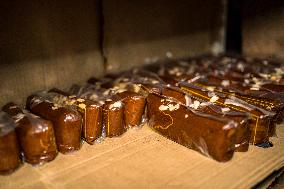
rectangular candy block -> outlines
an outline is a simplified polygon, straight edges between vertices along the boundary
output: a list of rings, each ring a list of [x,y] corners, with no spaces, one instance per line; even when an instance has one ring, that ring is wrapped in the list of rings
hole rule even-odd
[[[57,89],[52,89],[49,93],[50,96],[55,103],[60,104],[63,106],[74,106],[77,110],[77,111],[81,113],[83,120],[82,132],[82,136],[87,143],[92,144],[103,135],[103,126],[102,117],[103,103],[97,102],[90,100],[78,97],[74,95],[68,95],[70,94],[64,92]]]
[[[176,102],[167,97],[156,94],[149,94],[147,101],[149,124],[153,129],[162,135],[180,144],[197,151],[220,162],[224,162],[231,159],[235,151],[236,135],[236,128],[238,123],[226,118],[218,117],[190,109],[184,105]]]
[[[227,96],[210,91],[205,88],[202,88],[185,83],[180,83],[181,90],[188,94],[195,96],[200,99],[205,100],[222,107],[223,108],[229,108],[236,111],[245,113],[249,113],[252,119],[251,123],[249,124],[251,135],[250,142],[253,144],[259,144],[268,141],[269,137],[269,127],[275,113],[260,108],[247,103],[241,99],[234,96]]]
[[[23,112],[23,110],[13,103],[7,103],[2,109],[13,118],[17,126],[16,131],[19,142],[22,150],[23,150],[24,160],[29,163],[34,165],[41,164],[51,161],[57,156],[57,147],[55,141],[55,137],[53,125],[51,121],[48,121],[32,114],[28,112]]]
[[[187,94],[178,88],[168,87],[164,87],[162,91],[162,95],[169,97],[167,98],[172,98],[195,111],[197,111],[210,115],[225,118],[230,119],[234,121],[238,124],[236,128],[236,138],[235,151],[243,152],[248,150],[249,146],[250,134],[249,125],[250,121],[251,121],[248,113],[245,113],[233,110],[229,108],[224,108],[215,104],[211,103],[210,101],[202,100],[202,99],[195,95],[191,95]]]
[[[17,169],[21,164],[20,153],[20,149],[15,130],[16,125],[15,124],[11,118],[4,112],[0,111],[0,174],[2,175],[11,173]]]
[[[52,121],[54,128],[55,132],[56,142],[59,152],[64,153],[64,154],[79,150],[81,145],[82,116],[76,110],[71,107],[64,107],[51,101],[51,99],[47,98],[47,94],[35,94],[28,97],[27,100],[26,107],[33,113],[40,116],[45,119]]]

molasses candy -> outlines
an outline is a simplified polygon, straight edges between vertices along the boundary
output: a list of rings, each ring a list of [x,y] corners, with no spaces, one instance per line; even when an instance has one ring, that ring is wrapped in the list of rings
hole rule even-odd
[[[53,160],[57,155],[57,148],[55,140],[55,136],[52,122],[43,119],[30,113],[26,112],[24,113],[16,104],[12,103],[8,103],[3,107],[3,111],[9,114],[14,120],[17,126],[16,131],[21,148],[23,152],[25,161],[33,165],[40,164]]]
[[[78,111],[79,112],[80,112],[83,118],[82,136],[87,143],[92,144],[98,139],[102,136],[103,125],[102,120],[102,115],[103,103],[101,103],[90,100],[77,97],[74,95],[68,95],[64,92],[61,92],[61,91],[57,89],[58,90],[52,90],[57,92],[50,92],[53,97],[53,102],[61,104],[63,106],[75,106]]]
[[[199,111],[200,112],[219,117],[230,119],[238,123],[236,127],[236,136],[235,151],[242,152],[244,152],[248,150],[249,146],[250,134],[249,125],[248,125],[250,121],[248,113],[244,113],[232,110],[233,109],[227,108],[223,108],[215,104],[208,102],[210,101],[205,101],[199,98],[194,95],[189,95],[184,93],[184,92],[177,88],[169,87],[165,87],[162,92],[163,95],[187,106],[195,111]]]
[[[162,95],[154,94],[150,93],[147,99],[148,116],[149,120],[149,126],[159,133],[167,138],[187,147],[197,151],[206,156],[221,162],[225,162],[231,159],[234,153],[236,140],[236,129],[237,123],[229,119],[218,117],[189,109],[188,107]]]
[[[79,150],[81,145],[82,118],[79,112],[74,109],[70,106],[71,107],[63,107],[53,102],[44,95],[37,94],[27,97],[27,103],[26,107],[33,113],[40,116],[45,119],[52,121],[54,128],[55,132],[56,142],[59,152],[64,153],[64,154]]]
[[[15,130],[16,125],[15,124],[11,118],[5,113],[1,111],[0,112],[0,174],[3,175],[11,173],[17,169],[21,164],[20,154],[20,150]]]
[[[125,91],[123,92],[115,94],[120,97],[125,105],[124,112],[124,116],[125,124],[126,126],[132,128],[130,127],[139,126],[141,123],[142,117],[145,111],[145,108],[146,100],[144,96],[134,92],[129,91]]]
[[[107,99],[105,102],[103,109],[103,119],[106,131],[106,136],[109,137],[114,137],[122,135],[125,131],[126,133],[126,127],[124,121],[124,111],[125,109],[124,104],[121,100]]]

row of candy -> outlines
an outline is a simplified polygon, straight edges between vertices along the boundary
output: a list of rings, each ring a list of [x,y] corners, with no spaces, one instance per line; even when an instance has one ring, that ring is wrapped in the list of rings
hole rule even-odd
[[[155,131],[176,142],[201,153],[218,161],[227,161],[232,158],[235,151],[247,151],[250,144],[267,147],[271,145],[268,137],[275,136],[276,124],[282,122],[284,103],[283,77],[284,69],[281,63],[225,56],[205,56],[188,59],[174,60],[148,65],[117,74],[110,74],[100,79],[94,78],[89,79],[87,84],[83,86],[73,85],[67,93],[54,88],[47,92],[36,93],[27,98],[26,111],[11,102],[2,108],[6,113],[1,112],[0,122],[0,172],[9,172],[17,168],[21,163],[20,151],[23,159],[30,164],[40,164],[54,159],[58,151],[62,153],[69,153],[80,149],[82,138],[90,144],[108,137],[120,136],[129,128],[140,125],[147,103],[146,116],[149,124]]]
[[[129,91],[117,92],[110,94],[103,94],[98,91],[95,93],[101,98],[95,101],[78,97],[56,89],[35,93],[27,98],[26,107],[27,111],[22,109],[14,103],[8,103],[2,109],[0,120],[0,173],[4,174],[13,172],[21,165],[23,160],[29,164],[36,165],[51,161],[56,157],[59,152],[66,154],[79,150],[82,144],[82,139],[90,144],[100,142],[106,137],[113,137],[120,136],[130,128],[140,126],[143,118],[146,100],[145,97],[137,93]]]
[[[269,138],[276,135],[276,124],[282,123],[284,108],[284,78],[283,80],[284,66],[282,63],[265,60],[226,56],[204,56],[187,59],[179,60],[173,60],[153,64],[117,74],[109,75],[100,80],[93,78],[87,82],[100,87],[127,89],[132,84],[142,84],[142,86],[147,92],[147,116],[149,120],[150,126],[164,136],[190,148],[194,149],[218,161],[228,161],[233,155],[234,151],[247,151],[250,144],[265,147],[273,146]],[[84,89],[81,88],[81,94],[84,94]]]

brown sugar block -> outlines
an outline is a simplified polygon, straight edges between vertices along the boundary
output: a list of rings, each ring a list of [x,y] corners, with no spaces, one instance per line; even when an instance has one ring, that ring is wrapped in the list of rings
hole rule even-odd
[[[9,103],[3,107],[3,111],[7,113],[13,118],[17,125],[16,131],[21,148],[23,150],[24,156],[25,161],[31,164],[41,164],[53,160],[57,155],[57,147],[55,141],[55,136],[52,122],[43,119],[30,113],[24,113],[17,105],[13,103]]]
[[[16,125],[15,125],[13,121],[6,113],[2,112],[0,112],[0,174],[3,175],[11,173],[14,171],[21,165],[20,152],[19,146],[15,130]]]
[[[190,96],[186,94],[182,91],[176,88],[164,87],[162,93],[165,96],[169,98],[173,98],[173,100],[177,100],[179,102],[197,111],[216,116],[225,118],[230,119],[234,121],[239,124],[236,127],[236,138],[235,151],[242,152],[244,152],[248,150],[249,146],[250,135],[249,124],[249,115],[246,113],[239,112],[232,110],[228,108],[223,108],[214,104],[208,103],[208,101],[203,101],[199,98],[196,96],[192,94]]]
[[[242,73],[238,78],[231,76],[235,74],[233,74],[231,70],[223,73],[226,74],[221,76],[215,75],[209,75],[202,81],[197,81],[197,84],[202,85],[214,85],[219,88],[223,88],[224,92],[231,93],[233,96],[233,90],[236,94],[240,93],[239,96],[244,100],[256,106],[260,107],[269,111],[275,111],[276,113],[275,118],[278,123],[282,122],[283,118],[282,114],[284,107],[284,85],[280,85],[271,80],[257,77],[251,77],[254,75],[249,72]],[[269,77],[269,74],[262,74],[266,76],[264,77]],[[252,75],[249,77],[245,77],[244,75]]]
[[[118,101],[116,100],[108,99],[107,101],[106,99],[103,109],[103,119],[106,131],[106,136],[109,137],[114,137],[122,135],[125,131],[126,133],[126,129],[124,121],[124,110],[125,108],[123,102],[119,100]]]
[[[281,94],[272,92],[258,91],[258,94],[255,94],[251,93],[251,91],[246,94],[239,94],[241,93],[227,91],[226,94],[228,95],[232,95],[236,96],[244,101],[257,107],[261,108],[265,110],[275,112],[275,114],[272,119],[270,123],[269,132],[269,136],[273,136],[277,133],[275,128],[276,124],[280,124],[283,120],[284,116],[284,95],[281,96]]]
[[[251,134],[250,143],[255,144],[257,144],[265,142],[269,140],[269,127],[270,123],[272,120],[275,113],[259,108],[247,103],[240,99],[236,97],[232,96],[228,97],[217,93],[212,96],[210,96],[210,92],[212,95],[212,91],[208,91],[206,88],[202,88],[185,83],[181,83],[181,89],[186,93],[195,95],[202,99],[209,101],[220,106],[224,108],[229,108],[233,110],[250,114],[252,118],[250,123],[249,125]]]
[[[208,114],[195,112],[189,109],[185,106],[177,103],[166,97],[155,94],[149,94],[147,99],[148,115],[150,122],[150,126],[155,130],[164,136],[178,143],[201,153],[218,161],[224,162],[230,160],[234,154],[236,138],[236,131],[235,127],[237,123],[231,120],[214,116]]]
[[[129,127],[138,126],[141,124],[143,113],[144,115],[145,109],[146,99],[144,96],[134,92],[126,91],[125,92],[117,93],[116,95],[120,97],[125,105],[124,114],[124,118],[126,127]]]
[[[60,103],[63,106],[69,106],[67,105],[75,106],[77,110],[81,113],[83,119],[82,136],[87,143],[92,144],[99,138],[102,136],[103,123],[102,122],[102,111],[103,107],[102,103],[97,102],[86,99],[80,98],[76,96],[72,95],[72,96],[64,92],[57,89],[53,89],[50,93],[53,97],[53,101],[56,103]]]
[[[102,116],[103,105],[102,104],[91,102],[90,104],[86,99],[85,103],[83,102],[79,104],[78,105],[78,111],[82,113],[83,115],[83,126],[82,135],[86,142],[90,143],[88,144],[93,144],[96,140],[102,136],[103,129]]]
[[[52,121],[55,130],[56,142],[59,152],[63,153],[67,153],[79,150],[81,145],[82,117],[79,112],[71,108],[61,107],[54,103],[47,100],[44,100],[41,96],[37,95],[32,95],[28,97],[26,106],[31,112],[44,118],[45,119]]]
[[[213,86],[206,84],[195,83],[197,84],[193,84],[199,86],[206,88],[212,88],[213,91],[220,94],[224,95],[228,97],[232,96],[240,99],[245,102],[245,103],[250,104],[259,109],[262,109],[268,111],[274,112],[275,114],[270,122],[269,131],[269,136],[272,136],[276,134],[275,129],[275,124],[277,123],[281,123],[283,119],[284,111],[284,98],[279,98],[279,94],[278,96],[277,93],[269,93],[262,91],[257,91],[257,96],[256,93],[252,94],[250,93],[246,94],[242,93],[245,91],[238,91],[242,88],[240,87],[233,89],[227,89],[220,86]]]

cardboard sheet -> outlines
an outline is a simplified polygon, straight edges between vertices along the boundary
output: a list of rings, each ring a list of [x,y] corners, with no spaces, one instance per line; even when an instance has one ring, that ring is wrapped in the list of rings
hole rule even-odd
[[[245,55],[265,58],[270,57],[284,59],[284,1],[275,1],[260,0],[256,1],[243,1],[242,30],[242,34],[243,38],[242,42],[243,47],[242,48]]]
[[[193,56],[210,52],[219,53],[224,52],[225,40],[225,6],[224,1],[220,0],[194,1],[183,0],[175,1],[170,0],[138,1],[124,0],[118,1],[104,0],[102,5],[104,18],[103,32],[103,48],[107,63],[106,70],[109,73],[117,72],[119,70],[126,70],[130,67],[137,66],[146,63],[167,59],[167,57],[182,57]]]
[[[92,76],[99,77],[103,75],[103,62],[100,45],[100,12],[98,0],[81,0],[79,4],[77,0],[59,1],[54,0],[46,1],[31,0],[27,2],[18,0],[12,1],[1,1],[0,10],[1,25],[0,38],[1,45],[0,50],[1,54],[0,59],[0,107],[8,102],[12,101],[19,104],[25,104],[26,97],[35,92],[41,90],[47,90],[54,87],[63,89],[68,88],[74,83],[82,84]]]
[[[250,146],[249,152],[245,153],[236,153],[231,161],[224,163],[219,163],[207,158],[192,150],[188,149],[169,140],[152,131],[149,127],[145,126],[141,129],[133,129],[129,131],[121,137],[117,138],[106,139],[103,143],[93,145],[93,146],[84,143],[81,150],[71,155],[64,155],[60,154],[54,161],[39,167],[33,167],[26,164],[13,174],[9,176],[0,176],[0,188],[64,188],[137,188],[227,188],[250,188],[266,177],[275,170],[284,166],[284,125],[279,125],[278,130],[278,138],[272,138],[275,147],[266,149]]]

